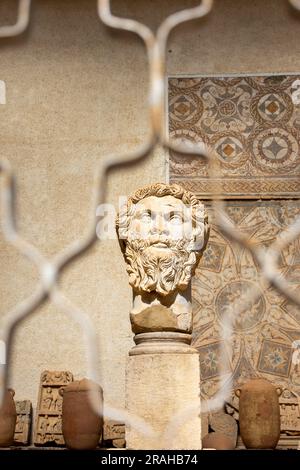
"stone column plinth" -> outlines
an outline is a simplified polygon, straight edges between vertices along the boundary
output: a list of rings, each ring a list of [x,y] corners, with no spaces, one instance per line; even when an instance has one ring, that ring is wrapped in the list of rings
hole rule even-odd
[[[126,426],[126,447],[130,449],[201,449],[200,387],[200,377],[199,356],[196,350],[192,348],[187,353],[187,348],[182,352],[167,352],[165,343],[164,350],[160,352],[143,352],[136,347],[135,353],[128,358],[126,376],[126,407],[128,412],[145,420],[154,429],[154,435],[148,437],[141,431],[132,426]]]

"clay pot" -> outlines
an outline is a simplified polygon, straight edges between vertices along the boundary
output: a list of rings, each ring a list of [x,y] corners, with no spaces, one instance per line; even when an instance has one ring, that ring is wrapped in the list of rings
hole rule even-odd
[[[101,387],[88,379],[84,379],[79,381],[75,381],[60,389],[60,393],[63,397],[62,412],[62,430],[66,445],[69,449],[86,450],[96,448],[102,436],[103,418],[103,392]],[[90,393],[100,413],[98,414],[94,411],[90,403]]]
[[[239,405],[239,415],[240,433],[245,446],[250,449],[272,449],[276,447],[280,436],[280,411],[278,398],[282,391],[281,389],[274,386],[268,381],[264,379],[253,379],[248,382],[239,389],[235,391],[236,395],[240,398]]]
[[[15,403],[13,398],[15,394],[14,390],[8,389],[5,393],[4,401],[3,405],[0,409],[0,447],[8,447],[12,445],[14,440],[14,436],[17,416],[16,411]]]
[[[205,448],[209,448],[219,450],[231,450],[235,449],[235,445],[232,438],[231,440],[229,437],[222,433],[218,432],[212,432],[208,434],[202,439],[202,447]]]

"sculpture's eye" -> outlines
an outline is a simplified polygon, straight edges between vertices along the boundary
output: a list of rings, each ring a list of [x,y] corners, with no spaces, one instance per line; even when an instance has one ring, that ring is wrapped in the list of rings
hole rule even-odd
[[[183,217],[182,213],[176,212],[171,212],[170,215],[170,222],[174,224],[182,224],[183,222]]]
[[[146,211],[142,212],[142,213],[140,217],[142,222],[146,223],[151,221],[151,211]]]

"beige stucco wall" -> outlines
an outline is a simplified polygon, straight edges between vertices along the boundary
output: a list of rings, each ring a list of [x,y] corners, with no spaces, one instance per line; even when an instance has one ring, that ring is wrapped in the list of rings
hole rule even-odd
[[[113,34],[101,25],[96,15],[96,0],[45,0],[33,2],[30,30],[19,38],[0,41],[0,79],[7,83],[7,105],[0,105],[1,125],[0,129],[1,155],[11,160],[18,182],[18,200],[19,228],[23,235],[38,246],[45,255],[51,256],[84,233],[91,201],[91,186],[97,161],[112,152],[124,152],[139,145],[147,134],[146,92],[147,88],[146,62],[142,45],[134,36],[126,33]],[[300,72],[300,17],[292,16],[285,0],[218,0],[212,15],[203,21],[195,21],[187,27],[179,27],[172,36],[168,48],[168,74],[216,73]],[[106,400],[112,404],[123,404],[125,359],[132,342],[128,313],[131,302],[131,295],[121,255],[116,240],[97,244],[88,254],[75,262],[63,275],[62,287],[72,301],[90,314],[98,333],[100,349],[99,363]],[[72,370],[76,378],[86,375],[84,352],[78,328],[51,304],[47,303],[19,327],[14,348],[11,384],[16,389],[16,399],[31,399],[36,405],[39,377],[42,370]],[[0,241],[0,315],[4,314],[33,291],[37,278],[36,270],[4,242],[1,234]],[[167,178],[164,156],[159,148],[149,160],[139,167],[113,174],[109,181],[108,201],[116,205],[119,195],[126,195],[141,185]],[[114,11],[136,17],[155,27],[164,15],[185,5],[194,5],[195,1],[124,0],[113,2]],[[0,15],[1,23],[13,19],[12,0],[1,2]]]

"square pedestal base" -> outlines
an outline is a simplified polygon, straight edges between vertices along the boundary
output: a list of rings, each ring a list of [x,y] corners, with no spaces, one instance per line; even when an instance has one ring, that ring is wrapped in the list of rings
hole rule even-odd
[[[166,354],[145,354],[130,356],[127,361],[126,382],[126,407],[129,414],[142,418],[155,431],[152,436],[146,435],[142,430],[130,425],[126,425],[126,446],[130,449],[201,449],[200,386],[200,378],[199,355],[195,353],[190,354],[174,353]]]

